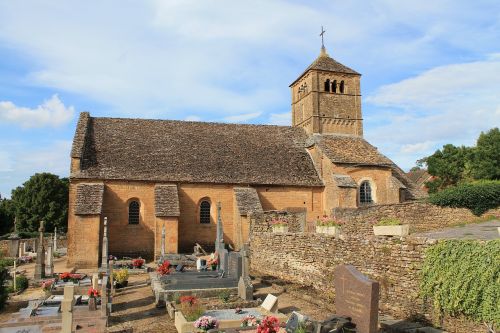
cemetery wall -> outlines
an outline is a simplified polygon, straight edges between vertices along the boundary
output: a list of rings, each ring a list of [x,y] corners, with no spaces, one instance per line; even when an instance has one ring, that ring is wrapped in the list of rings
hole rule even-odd
[[[373,223],[378,221],[383,218],[397,218],[404,224],[409,224],[411,233],[418,232],[422,232],[439,229],[463,223],[471,222],[478,219],[469,209],[463,208],[440,207],[429,203],[421,202],[404,202],[406,203],[370,206],[353,209],[347,208],[336,208],[332,210],[333,215],[347,222],[342,229],[349,233],[357,233],[371,236]],[[494,214],[500,212],[492,210],[482,215]]]
[[[343,240],[329,235],[313,233],[271,233],[266,228],[268,213],[251,215],[250,251],[251,255],[251,270],[260,274],[274,276],[292,282],[311,286],[322,291],[326,298],[333,303],[335,292],[333,280],[335,267],[340,264],[351,264],[364,274],[380,282],[380,308],[382,313],[392,315],[398,318],[405,318],[423,313],[432,319],[433,312],[429,304],[425,304],[419,296],[419,275],[426,248],[437,242],[426,238],[412,237],[402,238],[378,237],[361,233],[344,233]],[[459,332],[480,332],[472,322],[448,317],[443,325],[455,328]]]
[[[0,240],[0,255],[5,256],[9,253],[10,246],[12,241],[7,239],[5,240]],[[20,239],[20,243],[26,243],[28,249],[32,249],[34,253],[36,250],[36,244],[38,239],[36,238],[29,238],[27,239]],[[66,236],[62,236],[57,238],[57,247],[60,248],[66,248],[67,246],[67,240]],[[48,245],[53,245],[52,241],[51,243],[51,238],[45,236],[44,241],[44,246],[47,247]],[[50,244],[49,243],[50,240]]]

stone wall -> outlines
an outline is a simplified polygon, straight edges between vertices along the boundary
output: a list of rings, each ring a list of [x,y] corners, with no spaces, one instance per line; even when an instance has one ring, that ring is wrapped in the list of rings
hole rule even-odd
[[[399,238],[379,237],[363,232],[359,233],[344,230],[342,239],[323,234],[309,233],[272,233],[265,229],[269,213],[252,214],[250,218],[251,228],[250,240],[251,252],[251,269],[261,274],[275,276],[288,281],[311,286],[322,291],[327,300],[333,301],[335,293],[333,274],[335,267],[340,264],[351,264],[367,276],[380,282],[380,309],[382,313],[392,315],[398,318],[405,318],[415,315],[425,315],[432,320],[433,312],[430,306],[419,297],[419,276],[426,249],[437,241],[424,238],[414,237]],[[444,327],[454,328],[458,332],[482,332],[482,327],[478,331],[475,324],[459,319],[447,318]]]
[[[11,244],[12,241],[8,239],[4,240],[0,240],[0,255],[4,256],[8,255]],[[21,244],[23,243],[27,243],[27,247],[32,249],[36,252],[36,244],[38,240],[38,238],[31,238],[27,239],[20,239],[19,243]],[[57,247],[60,248],[66,248],[67,246],[67,240],[66,236],[58,236],[57,241]],[[44,244],[46,248],[49,245],[54,246],[53,245],[52,241],[52,238],[46,236],[44,239]],[[49,240],[52,242],[49,244],[48,244]]]

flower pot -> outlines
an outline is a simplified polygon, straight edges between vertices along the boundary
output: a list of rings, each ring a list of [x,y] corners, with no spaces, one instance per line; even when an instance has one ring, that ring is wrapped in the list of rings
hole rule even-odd
[[[276,233],[287,233],[288,231],[288,226],[278,225],[271,227],[273,228],[273,232]]]
[[[128,285],[128,281],[124,281],[120,283],[116,282],[115,288],[116,287],[118,289],[127,287]]]
[[[217,269],[217,265],[215,264],[213,265],[211,265],[211,269],[214,271]]]
[[[409,226],[410,225],[407,224],[403,225],[381,226],[373,226],[373,230],[375,235],[380,236],[378,235],[391,236],[405,236],[409,235]]]
[[[97,306],[95,305],[97,305],[96,298],[92,297],[90,297],[88,301],[88,307],[90,311],[95,311],[97,310]]]

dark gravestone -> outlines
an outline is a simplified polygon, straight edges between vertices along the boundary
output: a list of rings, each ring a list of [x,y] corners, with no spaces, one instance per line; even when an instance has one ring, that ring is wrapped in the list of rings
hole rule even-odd
[[[239,252],[231,252],[229,253],[228,266],[228,275],[229,277],[233,277],[239,279],[239,278],[242,274],[242,258]]]
[[[379,292],[379,286],[378,282],[369,279],[360,272],[353,265],[339,265],[335,270],[334,274],[335,294],[335,300],[336,314],[344,316],[351,317],[353,322],[356,326],[358,333],[376,333],[378,330],[378,314]]]
[[[224,277],[227,276],[228,272],[228,250],[224,249],[221,249],[219,253],[219,259],[220,261],[219,266],[219,270],[224,272]]]

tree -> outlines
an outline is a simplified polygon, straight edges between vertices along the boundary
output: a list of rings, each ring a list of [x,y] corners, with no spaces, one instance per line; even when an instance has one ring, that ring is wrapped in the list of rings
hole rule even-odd
[[[2,199],[0,196],[0,235],[2,235],[10,232],[13,230],[14,224],[15,209],[13,205],[12,201],[4,198]]]
[[[496,180],[500,179],[500,132],[499,128],[494,128],[485,133],[481,132],[481,133],[477,141],[477,144],[471,159],[471,170],[472,174],[475,179],[485,179]]]
[[[420,166],[424,163],[427,164],[427,169],[430,174],[438,178],[426,183],[429,189],[429,192],[434,192],[439,189],[445,188],[456,184],[465,179],[470,178],[470,170],[471,168],[470,159],[473,149],[465,146],[457,147],[451,144],[447,144],[443,146],[442,150],[437,150],[433,155],[423,158],[417,162]]]
[[[12,191],[12,199],[15,209],[19,231],[37,231],[41,220],[45,221],[45,230],[51,232],[56,227],[60,230],[67,230],[68,192],[69,183],[67,178],[59,178],[58,176],[48,173],[37,173],[21,186]]]

